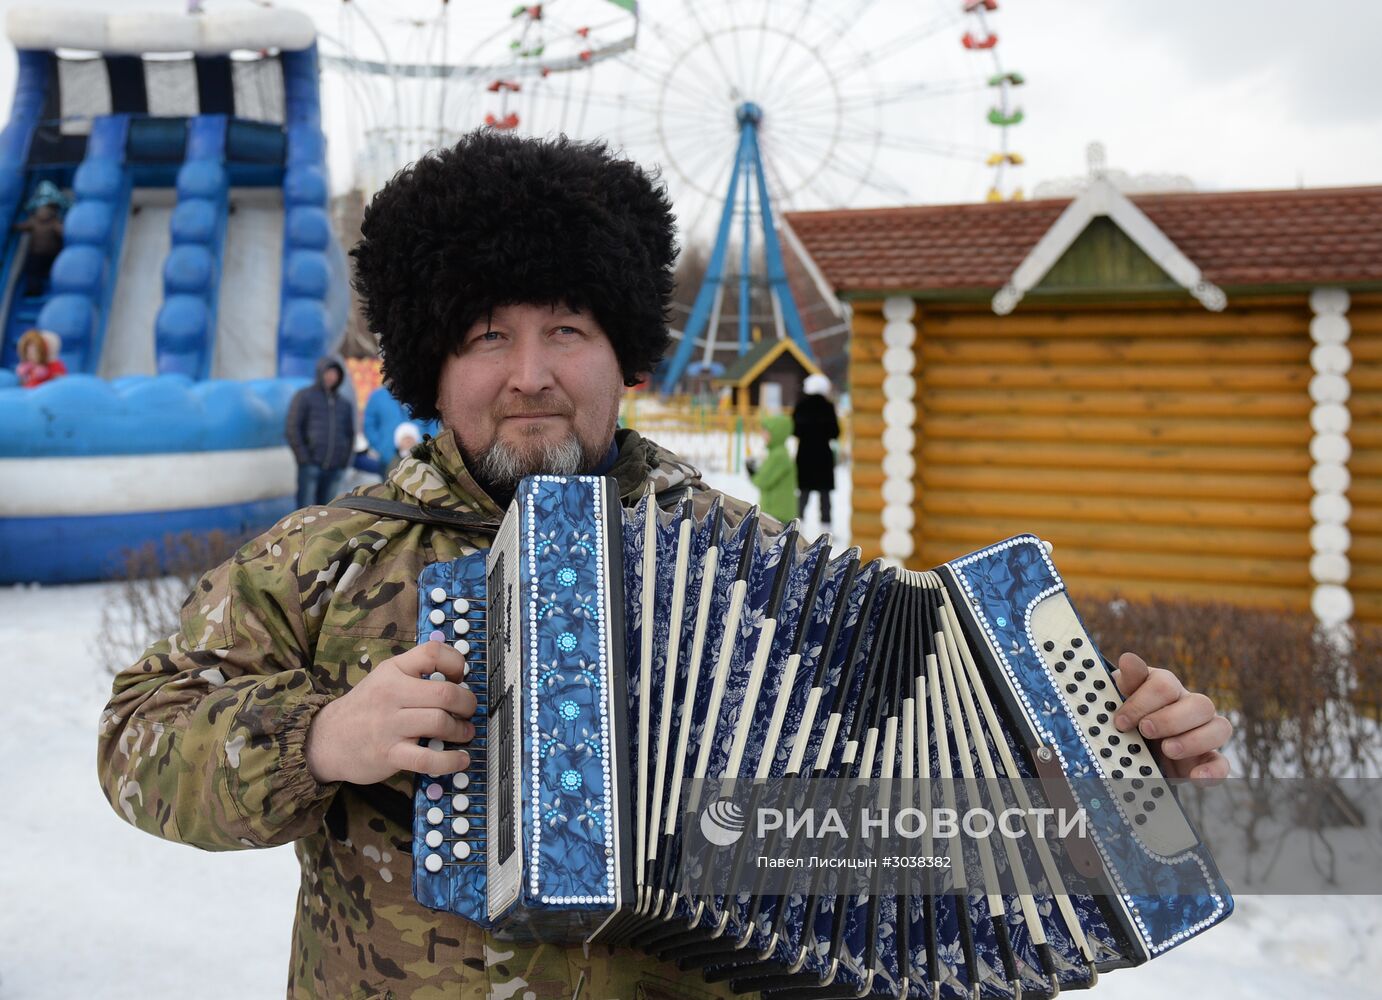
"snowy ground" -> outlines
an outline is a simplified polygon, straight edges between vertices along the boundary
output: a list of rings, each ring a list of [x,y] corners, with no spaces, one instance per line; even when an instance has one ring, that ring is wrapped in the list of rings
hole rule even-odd
[[[102,606],[116,591],[107,585],[0,589],[0,715],[0,899],[0,999],[9,1000],[274,997],[284,993],[297,868],[291,849],[210,854],[147,837],[116,819],[97,787],[94,758],[97,717],[109,693],[109,677],[97,666]],[[1111,974],[1102,981],[1097,995],[1108,1000],[1169,997],[1382,998],[1382,897],[1242,897],[1234,919],[1141,970]],[[744,478],[718,475],[712,484],[750,499],[754,493]],[[847,497],[838,495],[837,525],[847,523]],[[818,527],[809,511],[804,527],[811,533]]]

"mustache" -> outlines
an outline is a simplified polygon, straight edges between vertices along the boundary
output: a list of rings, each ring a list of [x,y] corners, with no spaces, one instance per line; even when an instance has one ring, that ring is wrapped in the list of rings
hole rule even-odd
[[[513,401],[502,407],[497,412],[498,417],[503,418],[519,416],[535,416],[544,415],[573,416],[575,411],[570,402],[549,396],[529,396]]]

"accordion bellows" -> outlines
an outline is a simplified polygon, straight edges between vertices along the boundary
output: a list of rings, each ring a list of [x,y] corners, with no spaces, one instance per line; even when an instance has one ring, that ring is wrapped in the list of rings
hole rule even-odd
[[[1036,997],[1093,985],[1099,972],[1140,964],[1226,918],[1233,900],[1147,745],[1111,725],[1121,698],[1040,540],[1020,535],[922,574],[860,561],[857,549],[831,558],[828,539],[799,545],[794,525],[770,535],[752,514],[730,525],[717,503],[695,517],[689,499],[621,508],[613,484],[603,478],[537,476],[523,481],[490,551],[425,568],[419,579],[419,641],[447,641],[466,655],[479,706],[468,774],[419,776],[414,822],[414,893],[423,905],[461,915],[505,936],[569,943],[594,941],[639,948],[742,990],[772,996]],[[927,836],[925,852],[956,861],[943,889],[878,884],[855,892],[822,881],[788,890],[732,863],[715,867],[690,848],[730,793],[815,780],[863,788],[979,789],[1030,817],[1029,786],[1047,788],[1087,818],[1082,834],[1067,841]],[[716,867],[743,878],[731,889],[711,887]],[[968,879],[967,872],[1004,873],[1008,882]]]

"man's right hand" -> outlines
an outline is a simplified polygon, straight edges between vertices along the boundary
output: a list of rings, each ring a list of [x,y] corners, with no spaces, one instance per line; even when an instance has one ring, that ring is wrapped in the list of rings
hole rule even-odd
[[[447,774],[468,768],[471,758],[465,750],[434,750],[419,744],[419,740],[436,738],[453,743],[468,743],[476,734],[470,719],[476,710],[475,694],[457,684],[464,678],[465,658],[445,642],[425,642],[398,656],[382,661],[349,692],[320,709],[309,728],[305,752],[307,764],[315,780],[324,783],[343,781],[359,784],[378,783],[403,770],[429,774]],[[445,676],[445,683],[427,679],[437,672]]]

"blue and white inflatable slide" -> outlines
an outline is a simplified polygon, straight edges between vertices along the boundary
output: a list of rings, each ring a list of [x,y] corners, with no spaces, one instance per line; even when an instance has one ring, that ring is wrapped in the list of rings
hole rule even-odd
[[[13,9],[6,24],[19,61],[11,116],[0,137],[0,385],[0,583],[89,581],[121,574],[128,551],[185,532],[251,532],[267,526],[293,507],[294,463],[284,441],[284,420],[291,395],[313,376],[318,358],[337,347],[348,307],[345,260],[331,229],[314,28],[305,15],[280,9],[198,14],[80,12],[64,9]],[[45,293],[30,297],[23,276],[27,236],[10,228],[43,180],[74,193],[65,221],[65,241]],[[33,327],[58,333],[69,375],[33,388],[20,388],[14,375],[19,337]]]

